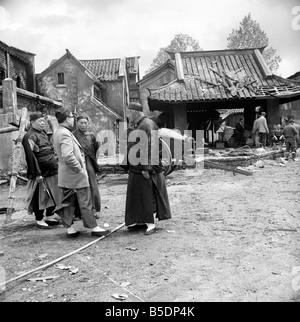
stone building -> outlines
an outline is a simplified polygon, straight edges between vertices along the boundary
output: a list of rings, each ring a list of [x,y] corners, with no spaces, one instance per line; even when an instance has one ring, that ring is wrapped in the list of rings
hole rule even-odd
[[[30,53],[16,48],[8,45],[0,41],[0,86],[2,85],[2,81],[6,78],[9,78],[15,81],[18,88],[24,89],[28,91],[35,92],[35,54]]]
[[[115,131],[119,123],[123,118],[121,115],[106,104],[103,100],[103,94],[104,86],[96,76],[92,73],[66,49],[66,54],[59,59],[52,62],[48,68],[41,73],[36,75],[37,89],[38,93],[54,100],[60,101],[62,105],[73,110],[77,115],[84,114],[88,115],[91,120],[91,130],[96,133],[103,129]]]
[[[148,103],[148,97],[150,93],[149,90],[154,90],[159,88],[168,84],[175,79],[175,66],[174,61],[168,59],[166,62],[154,70],[144,76],[138,83],[140,94],[140,101],[143,107],[144,112],[148,115],[150,111]]]
[[[282,105],[281,106],[280,112],[283,118],[285,118],[287,120],[291,118],[293,118],[299,125],[300,123],[300,99],[294,101],[286,103]],[[300,72],[298,72],[288,77],[287,79],[292,82],[296,85],[300,85]]]
[[[126,111],[125,107],[132,101],[140,101],[139,90],[137,84],[140,79],[139,64],[139,57],[127,57],[123,59],[119,58],[107,59],[79,60],[92,74],[96,76],[103,86],[101,93],[103,102],[104,102],[125,119],[126,117]]]
[[[42,95],[61,102],[65,107],[70,108],[79,115],[85,113],[90,117],[91,123],[91,129],[96,135],[100,131],[104,131],[111,130],[118,135],[119,123],[126,118],[126,107],[130,101],[139,101],[139,92],[136,84],[139,79],[139,57],[131,57],[123,59],[118,58],[112,59],[79,60],[66,49],[66,54],[59,59],[52,62],[48,68],[36,76],[37,92]]]
[[[150,111],[159,110],[166,121],[166,128],[176,128],[182,131],[187,129],[193,131],[207,129],[207,125],[219,119],[218,109],[244,109],[245,130],[251,130],[258,111],[266,111],[269,125],[280,123],[281,118],[280,111],[280,105],[300,99],[300,84],[291,80],[282,78],[271,73],[262,56],[263,48],[251,48],[248,49],[204,51],[175,53],[169,52],[170,57],[175,63],[175,77],[171,82],[155,89],[148,88],[149,92],[147,99]],[[148,75],[148,84],[151,82]],[[147,79],[146,75],[143,79]]]

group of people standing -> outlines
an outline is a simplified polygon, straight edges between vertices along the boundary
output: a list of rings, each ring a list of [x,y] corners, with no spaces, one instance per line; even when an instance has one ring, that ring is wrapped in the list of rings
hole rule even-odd
[[[267,145],[268,141],[275,147],[280,146],[281,148],[283,144],[285,144],[286,150],[285,155],[285,159],[288,160],[290,156],[294,160],[296,156],[297,144],[297,137],[299,134],[296,129],[294,125],[295,124],[293,119],[289,120],[287,125],[283,127],[279,124],[274,125],[273,129],[270,134],[265,112],[261,112],[260,116],[254,121],[252,130],[252,134],[257,140],[256,144],[265,149]],[[244,143],[244,136],[245,130],[243,122],[243,118],[240,118],[236,126],[236,133],[235,135],[238,146],[242,146]]]
[[[27,207],[29,213],[34,213],[38,228],[48,229],[60,223],[59,216],[63,225],[67,230],[67,238],[77,237],[80,233],[74,226],[75,217],[82,218],[83,227],[91,229],[91,236],[105,236],[112,231],[99,227],[97,221],[101,207],[101,201],[96,174],[101,173],[96,157],[99,146],[94,134],[88,131],[89,120],[88,116],[79,116],[76,121],[77,125],[74,133],[74,115],[70,109],[62,108],[55,115],[59,125],[52,135],[47,135],[45,129],[47,121],[41,112],[31,113],[30,118],[30,127],[22,141],[26,157],[28,182],[27,189]],[[149,149],[148,159],[146,163],[131,164],[128,157],[125,163],[129,174],[125,210],[125,221],[128,231],[145,230],[145,235],[156,233],[155,219],[162,220],[171,218],[170,206],[161,164],[151,165],[151,148],[152,143],[151,131],[157,129],[157,125],[144,115],[141,103],[130,103],[128,107],[128,117],[133,129],[144,131],[147,136],[147,147],[140,147]],[[128,153],[131,146],[139,142],[139,138],[128,145]]]

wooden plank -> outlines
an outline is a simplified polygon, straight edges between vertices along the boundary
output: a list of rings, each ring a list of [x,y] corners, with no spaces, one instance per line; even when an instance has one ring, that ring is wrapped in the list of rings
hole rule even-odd
[[[234,168],[236,167],[232,167],[225,165],[221,165],[221,164],[209,161],[204,161],[204,167],[207,168],[212,168],[219,169],[232,172],[235,173],[237,173],[249,176],[254,174],[252,173],[254,172],[250,171],[241,169]]]
[[[0,130],[0,134],[8,133],[11,132],[20,130],[16,127],[10,126],[9,127],[1,128]]]
[[[45,277],[31,278],[27,280],[29,281],[35,282],[38,281],[43,281],[55,279],[60,277],[59,275],[57,276],[49,276]]]
[[[10,181],[10,187],[9,191],[8,204],[6,216],[6,223],[8,223],[12,221],[13,206],[14,205],[15,195],[14,196],[15,191],[18,173],[22,150],[21,151],[22,140],[25,133],[25,129],[27,120],[26,121],[27,113],[27,108],[23,107],[21,113],[21,118],[18,136],[16,143],[13,149],[12,164],[12,173]]]
[[[16,114],[10,113],[8,113],[8,124],[18,127],[19,127],[20,120],[20,116]]]

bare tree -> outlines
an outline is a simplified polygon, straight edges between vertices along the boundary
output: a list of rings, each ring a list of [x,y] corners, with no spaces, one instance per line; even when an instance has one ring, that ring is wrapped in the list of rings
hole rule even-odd
[[[228,38],[227,37],[228,43],[227,47],[230,49],[256,48],[267,46],[269,45],[269,40],[265,32],[261,28],[258,22],[251,18],[251,13],[249,13],[242,20],[238,29],[233,29]],[[276,50],[271,47],[267,47],[263,52],[263,56],[269,68],[273,73],[278,70],[281,59],[279,55],[276,56]]]

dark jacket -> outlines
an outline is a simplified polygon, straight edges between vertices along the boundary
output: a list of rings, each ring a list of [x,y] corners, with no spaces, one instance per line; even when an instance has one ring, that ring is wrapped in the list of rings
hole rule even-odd
[[[135,128],[128,131],[128,137],[133,130],[137,130],[147,135],[148,140],[143,140],[143,145],[138,137],[135,142],[128,142],[127,151],[127,170],[137,173],[141,173],[144,169],[152,173],[160,173],[163,169],[161,161],[161,156],[158,151],[161,150],[160,143],[158,139],[158,127],[156,123],[150,119],[145,116],[138,122]],[[140,148],[137,152],[136,155],[137,158],[141,158],[141,162],[136,165],[130,162],[130,150],[135,151],[134,148],[138,143]],[[141,149],[144,153],[140,153]],[[145,153],[146,149],[148,153]]]
[[[44,131],[39,131],[31,127],[23,137],[22,144],[24,148],[27,165],[27,179],[33,179],[39,176],[47,177],[55,175],[58,173],[58,164],[55,155],[54,148],[47,135]],[[29,140],[33,141],[35,145],[34,149],[32,150],[30,145]]]

